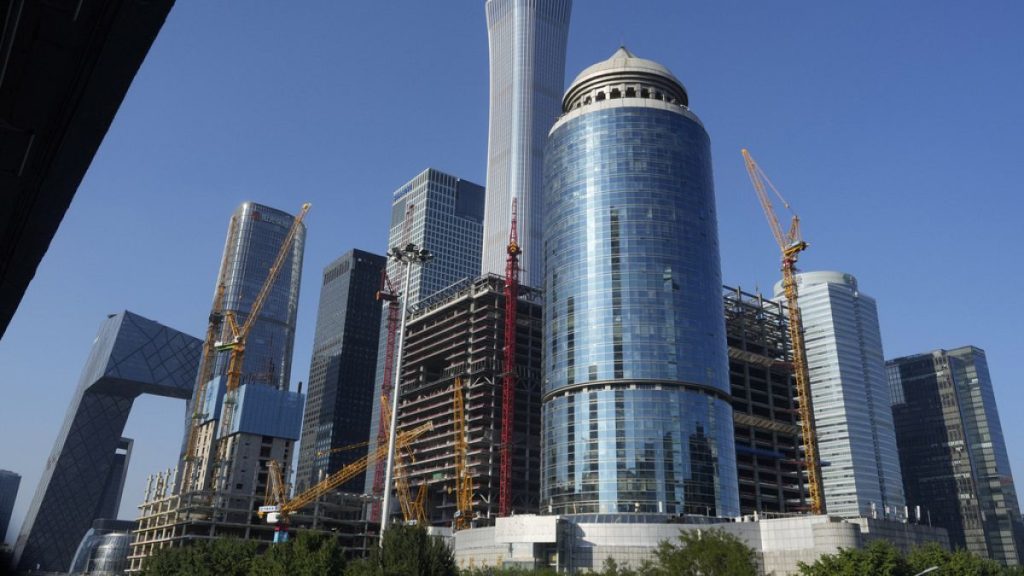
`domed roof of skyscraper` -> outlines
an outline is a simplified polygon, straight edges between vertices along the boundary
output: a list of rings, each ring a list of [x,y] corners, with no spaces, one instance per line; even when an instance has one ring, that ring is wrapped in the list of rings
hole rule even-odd
[[[610,58],[592,65],[582,71],[571,84],[563,100],[563,111],[567,112],[574,108],[586,103],[579,97],[599,86],[618,84],[644,86],[648,88],[644,96],[639,96],[640,92],[634,94],[639,97],[650,97],[662,100],[688,106],[688,95],[681,81],[677,78],[664,66],[651,60],[637,57],[624,46],[620,46]],[[606,97],[612,98],[610,90]]]
[[[640,58],[635,55],[624,46],[620,46],[609,59],[594,64],[583,70],[574,80],[572,84],[577,84],[591,77],[611,73],[634,72],[644,72],[664,76],[669,78],[682,86],[681,82],[664,66],[651,60]]]

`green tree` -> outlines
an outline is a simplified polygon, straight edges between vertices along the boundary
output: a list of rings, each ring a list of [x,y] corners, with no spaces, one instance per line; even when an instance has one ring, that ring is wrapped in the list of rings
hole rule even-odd
[[[930,543],[914,548],[906,557],[910,574],[917,574],[933,566],[943,567],[948,563],[952,554],[947,550],[936,543]]]
[[[257,542],[234,539],[219,539],[208,542],[197,542],[189,546],[163,549],[158,551],[147,560],[142,575],[149,576],[248,576],[250,567],[257,553]]]
[[[991,560],[982,558],[963,549],[958,549],[950,555],[948,562],[937,572],[943,576],[1008,576],[1014,572],[1010,568],[1006,568]]]
[[[516,567],[488,567],[482,568],[479,567],[470,569],[463,569],[458,572],[460,576],[556,576],[557,572],[548,568],[539,568],[531,569]]]
[[[208,547],[210,574],[220,576],[248,576],[250,567],[257,554],[258,543],[254,541],[241,540],[230,538],[214,540]]]
[[[757,576],[757,565],[754,551],[737,537],[718,529],[684,531],[679,534],[680,546],[667,541],[661,542],[655,552],[658,560],[656,573],[674,576]]]
[[[627,567],[620,567],[615,559],[609,556],[602,564],[602,571],[600,572],[601,576],[636,576],[637,573]]]
[[[375,553],[369,558],[364,558],[349,562],[344,572],[344,576],[375,576],[379,573],[376,563],[376,555]]]
[[[385,532],[382,547],[374,550],[369,559],[352,563],[345,572],[345,576],[454,576],[458,574],[453,553],[441,539],[429,536],[424,528],[417,526],[393,525]]]
[[[800,562],[800,573],[805,576],[862,576],[866,575],[879,576],[910,576],[917,573],[912,571],[908,562],[893,545],[885,541],[876,540],[863,549],[840,549],[838,554],[821,556],[816,562],[810,565]]]
[[[287,542],[273,545],[263,554],[253,561],[249,574],[253,576],[304,576],[341,575],[345,568],[344,551],[335,538],[325,534],[317,533],[300,532],[296,538]]]
[[[864,549],[840,550],[838,554],[824,555],[811,565],[800,563],[800,573],[805,576],[913,576],[934,566],[940,569],[932,573],[938,576],[1012,576],[1020,572],[1015,568],[1007,568],[962,549],[951,553],[935,543],[913,549],[904,558],[896,548],[887,542],[875,540]]]

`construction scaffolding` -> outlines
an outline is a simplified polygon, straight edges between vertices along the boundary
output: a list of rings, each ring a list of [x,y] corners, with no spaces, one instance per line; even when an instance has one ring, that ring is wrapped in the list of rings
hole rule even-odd
[[[741,514],[756,512],[788,513],[807,511],[809,494],[802,471],[801,437],[786,306],[780,303],[727,286],[723,290],[729,362]]]
[[[169,471],[150,477],[144,501],[139,507],[138,527],[133,533],[133,541],[130,548],[128,573],[139,573],[144,567],[146,559],[161,548],[186,546],[198,541],[206,541],[221,538],[236,538],[255,541],[268,546],[273,542],[276,527],[259,518],[257,514],[259,507],[265,504],[263,494],[252,494],[246,498],[236,497],[227,502],[217,492],[206,490],[177,494],[172,491],[174,472]],[[349,557],[364,557],[374,541],[362,516],[366,503],[362,496],[343,493],[332,493],[323,496],[289,517],[292,529],[322,532],[337,538]]]
[[[415,460],[407,465],[408,483],[413,490],[426,484],[426,510],[429,525],[451,526],[458,510],[455,438],[456,423],[453,396],[456,377],[463,379],[467,476],[472,480],[473,504],[472,524],[478,526],[491,522],[499,513],[505,325],[505,280],[498,275],[488,275],[473,280],[467,279],[412,306],[407,324],[398,419],[401,430],[432,422],[435,429],[410,443]],[[516,390],[510,461],[515,472],[510,486],[511,508],[514,513],[535,513],[539,511],[541,408],[542,298],[539,290],[521,286],[518,290],[516,324]]]

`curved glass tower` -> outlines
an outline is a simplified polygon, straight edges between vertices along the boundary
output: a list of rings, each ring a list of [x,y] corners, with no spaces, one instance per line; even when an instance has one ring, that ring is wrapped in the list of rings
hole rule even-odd
[[[542,504],[550,513],[638,513],[728,516],[739,514],[738,495],[716,219],[708,136],[698,118],[689,110],[686,89],[665,67],[620,49],[608,60],[589,67],[574,80],[563,100],[563,115],[551,130],[545,156],[545,366]]]
[[[238,325],[243,324],[293,223],[295,217],[289,213],[253,202],[244,202],[233,212],[217,282],[225,284],[224,311],[234,311]],[[271,290],[258,320],[253,326],[247,341],[242,371],[242,383],[257,382],[285,390],[289,388],[306,227],[302,224],[293,242],[291,249]],[[214,375],[226,374],[229,354],[219,354]]]
[[[543,215],[541,204],[543,153],[548,131],[560,113],[560,97],[564,88],[566,50],[572,0],[487,0],[485,7],[487,21],[490,70],[490,96],[485,218],[483,228],[482,273],[505,274],[513,197],[518,199],[519,236],[522,249],[520,283],[535,288],[542,281],[541,242]]]

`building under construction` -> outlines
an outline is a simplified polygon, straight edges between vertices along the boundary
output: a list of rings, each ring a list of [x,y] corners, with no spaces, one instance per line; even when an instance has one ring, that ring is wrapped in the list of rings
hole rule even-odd
[[[787,513],[806,511],[808,495],[804,480],[801,447],[801,430],[799,426],[786,307],[782,304],[735,288],[724,287],[725,316],[728,347],[741,513],[750,514],[754,512]]]
[[[310,205],[305,203],[297,216],[247,201],[235,211],[230,222],[201,360],[190,405],[191,417],[185,435],[184,449],[178,468],[155,477],[147,489],[130,553],[132,571],[140,571],[147,556],[160,548],[186,545],[194,540],[226,536],[271,541],[274,533],[257,514],[266,499],[269,462],[292,462],[294,442],[299,439],[304,399],[301,390],[288,389],[302,262],[305,228],[302,221]]]
[[[455,475],[455,379],[462,379],[467,446],[466,472],[472,480],[474,524],[485,524],[499,513],[503,365],[505,322],[505,280],[494,274],[466,280],[421,301],[410,310],[405,337],[398,416],[399,429],[408,429],[432,421],[434,428],[410,444],[411,455],[401,466],[411,492],[425,484],[425,512],[430,525],[451,526],[456,512]],[[538,513],[539,495],[542,322],[541,292],[521,285],[518,293],[515,330],[516,356],[514,424],[511,447],[512,456],[511,508],[514,513]]]
[[[144,502],[139,507],[140,513],[129,555],[129,573],[138,573],[143,569],[146,559],[159,549],[186,545],[225,537],[257,541],[268,546],[274,539],[275,527],[258,518],[255,511],[265,503],[263,495],[252,495],[246,501],[236,496],[226,500],[222,494],[213,491],[199,490],[181,494],[174,493],[174,470],[150,476]],[[371,542],[362,511],[365,504],[361,496],[332,492],[290,517],[291,528],[328,533],[337,539],[349,557],[365,556]]]

